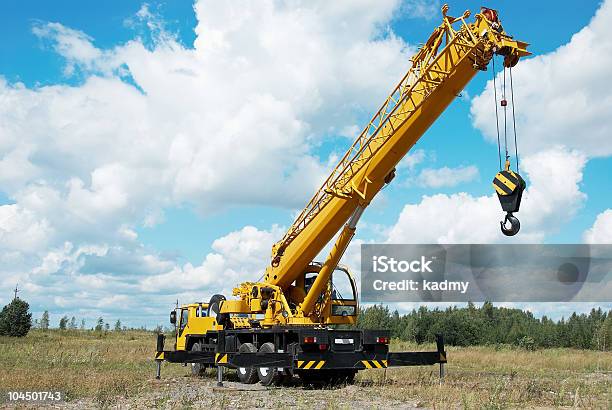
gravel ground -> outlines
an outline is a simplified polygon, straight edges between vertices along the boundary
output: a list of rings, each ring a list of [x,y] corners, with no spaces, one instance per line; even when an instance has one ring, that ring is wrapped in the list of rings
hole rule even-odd
[[[411,409],[419,408],[416,402],[402,402],[395,400],[389,400],[376,393],[377,386],[358,384],[332,388],[309,388],[300,386],[267,388],[259,384],[246,385],[233,381],[224,381],[224,388],[217,387],[214,376],[201,378],[181,377],[158,380],[152,379],[147,381],[147,385],[141,394],[131,397],[118,397],[111,403],[101,403],[92,398],[82,399],[62,404],[61,406],[37,406],[35,407],[71,409],[92,408],[132,409],[221,408],[241,409],[284,408],[289,407],[309,409],[315,408],[320,409],[378,408]]]

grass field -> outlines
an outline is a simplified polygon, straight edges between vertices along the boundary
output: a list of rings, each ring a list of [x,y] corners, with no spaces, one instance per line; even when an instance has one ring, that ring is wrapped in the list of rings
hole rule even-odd
[[[31,391],[58,390],[66,394],[68,407],[100,407],[119,406],[168,408],[213,406],[218,407],[283,407],[290,405],[306,408],[394,407],[399,408],[488,408],[492,409],[536,407],[543,408],[612,408],[612,353],[563,349],[528,351],[506,347],[448,348],[447,378],[441,387],[438,381],[438,366],[360,371],[355,385],[333,389],[309,390],[298,386],[272,389],[257,388],[252,391],[223,392],[214,388],[214,374],[199,379],[188,376],[189,369],[175,364],[164,364],[161,381],[154,380],[155,365],[152,359],[156,339],[152,333],[135,331],[101,334],[92,331],[32,331],[25,339],[0,338],[0,391],[25,390]],[[398,350],[435,350],[434,346],[418,346],[396,341],[391,348]]]

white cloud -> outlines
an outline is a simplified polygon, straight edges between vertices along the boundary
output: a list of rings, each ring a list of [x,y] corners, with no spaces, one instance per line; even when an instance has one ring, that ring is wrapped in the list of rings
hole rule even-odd
[[[612,18],[612,2],[605,1],[589,24],[574,35],[569,43],[550,53],[522,60],[513,70],[520,152],[525,156],[520,168],[528,178],[528,184],[518,216],[521,221],[521,233],[509,241],[539,242],[572,218],[585,202],[586,196],[580,189],[583,169],[589,157],[612,155],[611,133],[612,90],[611,85],[602,80],[612,68],[612,40],[608,28]],[[388,240],[394,242],[463,242],[482,243],[508,241],[499,231],[499,221],[503,213],[495,195],[478,197],[463,193],[425,196],[420,203],[406,205],[397,222],[390,230]],[[493,100],[493,83],[489,81],[484,91],[472,100],[471,113],[474,125],[492,142],[496,142],[495,119]],[[606,224],[603,216],[585,235],[587,241],[602,233],[598,228]],[[497,83],[500,87],[502,77],[500,72]]]
[[[161,255],[139,243],[135,228],[140,225],[151,226],[162,220],[165,207],[188,204],[203,213],[223,207],[248,203],[288,207],[301,206],[329,168],[312,153],[312,146],[331,129],[354,133],[359,113],[372,111],[408,66],[412,50],[387,27],[398,11],[398,1],[298,2],[292,7],[280,2],[218,2],[201,0],[194,5],[198,22],[193,48],[181,45],[151,10],[145,6],[129,24],[146,26],[152,41],[146,41],[142,34],[125,44],[102,50],[89,35],[57,23],[37,23],[33,32],[66,60],[65,75],[79,75],[81,83],[29,88],[0,79],[0,188],[15,204],[0,206],[0,289],[8,290],[18,282],[29,295],[34,308],[74,313],[91,318],[101,315],[156,314],[178,296],[182,301],[199,300],[217,290],[230,295],[231,287],[243,280],[259,278],[269,258],[270,245],[283,234],[279,227],[262,231],[249,226],[220,238],[198,266]],[[520,132],[527,133],[525,168],[531,181],[520,216],[523,223],[522,241],[537,241],[580,207],[585,198],[579,187],[585,158],[571,149],[549,148],[552,140],[574,148],[568,135],[579,131],[588,155],[605,155],[606,150],[593,154],[592,146],[604,142],[609,106],[603,84],[575,78],[581,71],[604,78],[607,71],[603,25],[610,8],[606,3],[596,19],[562,51],[521,63],[515,73]],[[495,198],[460,194],[425,197],[419,204],[407,205],[389,234],[389,241],[484,242],[499,240],[500,207]],[[581,61],[589,57],[601,59],[597,67],[562,64],[584,44],[593,48],[593,56],[578,55]],[[473,100],[472,112],[476,127],[487,129],[486,92]],[[541,70],[550,70],[551,82],[541,89],[555,104],[538,95],[530,77]],[[412,16],[429,16],[437,2],[410,2]],[[570,94],[579,103],[568,113],[563,100],[567,83],[579,90]],[[410,170],[423,161],[426,153],[417,150],[401,163]],[[592,93],[593,110],[581,109],[580,93]],[[348,251],[345,261],[356,267],[358,241]],[[577,118],[578,113],[592,115],[588,127]],[[541,147],[529,141],[546,141],[546,152],[538,154]],[[552,206],[557,196],[564,205],[561,212]],[[563,183],[545,186],[552,177],[563,179]],[[540,117],[552,123],[549,130],[539,123]],[[570,126],[557,126],[561,114]],[[560,115],[548,115],[560,104]]]
[[[96,49],[90,36],[57,23],[37,24],[34,31],[64,57],[68,65],[81,67],[85,75],[84,84],[74,87],[59,85],[29,90],[18,84],[0,83],[4,103],[0,105],[0,118],[10,125],[2,129],[0,167],[15,168],[22,181],[2,184],[11,197],[41,178],[56,189],[59,183],[74,179],[73,188],[92,191],[89,181],[100,180],[106,193],[125,194],[124,203],[142,200],[171,203],[189,202],[204,210],[234,203],[258,203],[279,204],[278,192],[284,192],[280,205],[299,206],[324,175],[325,170],[309,150],[309,141],[332,126],[352,130],[356,108],[371,110],[408,65],[409,49],[384,26],[397,6],[396,1],[351,3],[323,7],[323,3],[306,3],[301,7],[286,7],[272,2],[239,4],[201,1],[194,6],[198,20],[194,49],[185,48],[168,36],[149,50],[138,39],[108,50]],[[149,22],[154,17],[147,8],[138,15]],[[159,193],[157,198],[150,198],[152,190]]]
[[[435,19],[440,16],[441,6],[439,0],[408,0],[403,3],[402,7],[402,11],[406,13],[409,17],[416,18],[423,18],[429,20]]]
[[[469,166],[462,166],[454,168],[444,167],[435,169],[433,168],[429,168],[423,169],[414,181],[418,185],[430,188],[453,187],[462,183],[470,182],[477,179],[479,176],[479,172],[476,166],[471,165]]]
[[[166,293],[174,294],[178,290],[184,291],[188,290],[195,291],[211,287],[215,293],[223,293],[227,296],[231,295],[233,287],[244,281],[256,281],[262,276],[268,262],[271,246],[284,233],[284,229],[274,226],[268,231],[263,231],[251,226],[246,226],[240,230],[232,232],[214,241],[212,247],[214,252],[208,253],[200,266],[194,266],[189,263],[158,275],[152,275],[145,278],[140,284],[140,288],[143,292]]]
[[[95,47],[92,43],[92,38],[83,32],[66,27],[58,23],[42,23],[38,22],[32,29],[33,33],[42,40],[51,41],[53,49],[59,54],[66,59],[66,64],[64,68],[64,74],[68,76],[75,74],[77,68],[88,71],[98,71],[108,73],[112,67],[112,63],[108,60],[113,58],[111,53],[105,52]]]
[[[523,60],[513,69],[519,146],[522,153],[529,154],[547,149],[552,145],[561,145],[582,151],[590,157],[612,155],[612,115],[612,83],[606,81],[612,68],[612,39],[609,28],[612,23],[612,1],[605,1],[589,24],[573,36],[570,41],[553,52]],[[474,124],[491,142],[496,141],[493,88],[492,81],[488,81],[485,91],[472,100],[471,112]],[[496,84],[500,87],[501,73]]]
[[[52,231],[48,221],[44,219],[38,219],[34,213],[16,204],[0,206],[0,251],[20,251],[24,249],[29,249],[34,252],[44,250]]]
[[[386,241],[396,243],[483,243],[506,242],[510,239],[501,234],[499,222],[504,217],[496,195],[475,197],[466,193],[459,193],[451,195],[441,194],[423,197],[420,203],[405,205],[395,225],[391,227]],[[521,232],[511,240],[529,243],[539,243],[547,234],[554,233],[566,221],[572,217],[583,204],[586,196],[579,188],[586,159],[579,153],[561,148],[554,148],[526,158],[523,167],[530,182],[523,196],[520,212],[515,215],[521,220]],[[557,182],[551,184],[552,179]]]
[[[608,209],[598,215],[592,227],[585,231],[583,236],[586,243],[599,244],[612,244],[612,209]]]
[[[412,171],[415,167],[423,162],[427,158],[426,152],[422,149],[414,149],[416,150],[411,150],[408,154],[404,156],[400,162],[398,163],[397,168],[399,170],[407,169],[408,171]]]
[[[65,76],[74,76],[76,85],[60,84],[30,88],[18,83],[9,83],[0,76],[0,190],[15,204],[0,206],[0,257],[1,289],[12,288],[17,281],[32,294],[33,309],[75,309],[92,316],[104,311],[127,312],[144,303],[156,307],[152,294],[180,292],[180,297],[200,298],[208,285],[231,287],[242,277],[259,276],[269,256],[271,243],[283,235],[274,228],[265,234],[251,227],[218,240],[199,267],[162,256],[140,244],[135,228],[158,224],[168,206],[192,206],[202,213],[242,204],[260,204],[288,208],[301,206],[327,172],[328,164],[313,154],[313,148],[330,129],[353,131],[360,113],[373,110],[409,65],[411,49],[387,27],[399,8],[398,0],[346,2],[304,2],[290,5],[278,2],[219,2],[202,0],[195,3],[196,37],[193,47],[182,46],[151,8],[145,6],[125,24],[138,32],[135,39],[111,48],[98,48],[90,35],[57,23],[36,22],[32,32],[51,50],[65,59]],[[137,302],[123,297],[147,291]]]

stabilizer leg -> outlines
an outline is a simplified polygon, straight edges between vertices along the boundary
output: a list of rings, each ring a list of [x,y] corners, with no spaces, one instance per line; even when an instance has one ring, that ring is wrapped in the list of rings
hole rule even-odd
[[[223,387],[223,366],[217,366],[217,387]]]

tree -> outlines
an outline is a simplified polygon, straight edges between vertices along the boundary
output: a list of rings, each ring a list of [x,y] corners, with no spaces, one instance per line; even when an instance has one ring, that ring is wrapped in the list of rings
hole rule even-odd
[[[121,331],[122,327],[121,329],[121,321],[118,319],[115,324],[114,329],[114,331]]]
[[[610,313],[599,325],[594,335],[594,339],[592,344],[594,348],[604,351],[608,351],[612,350],[612,313]]]
[[[86,324],[85,319],[82,319],[81,322],[80,328],[81,330],[85,330]]]
[[[16,297],[9,304],[5,306],[0,313],[0,335],[16,337],[22,337],[26,335],[30,329],[32,324],[31,313],[28,313],[29,305],[28,303]]]
[[[40,320],[40,328],[44,330],[47,330],[49,327],[50,322],[49,321],[49,312],[46,310],[45,310]]]
[[[360,312],[357,322],[357,327],[363,329],[392,329],[392,318],[388,307],[382,305],[375,305],[368,307]]]
[[[70,321],[69,327],[71,330],[75,330],[77,327],[75,315],[74,317],[73,315]]]
[[[60,319],[59,324],[59,329],[62,330],[66,330],[67,326],[69,320],[67,316],[64,316]]]
[[[104,325],[104,321],[102,317],[99,317],[97,321],[97,323],[95,327],[95,331],[100,332],[103,330]]]
[[[107,322],[105,325],[105,331],[109,331],[110,327],[110,326]]]

